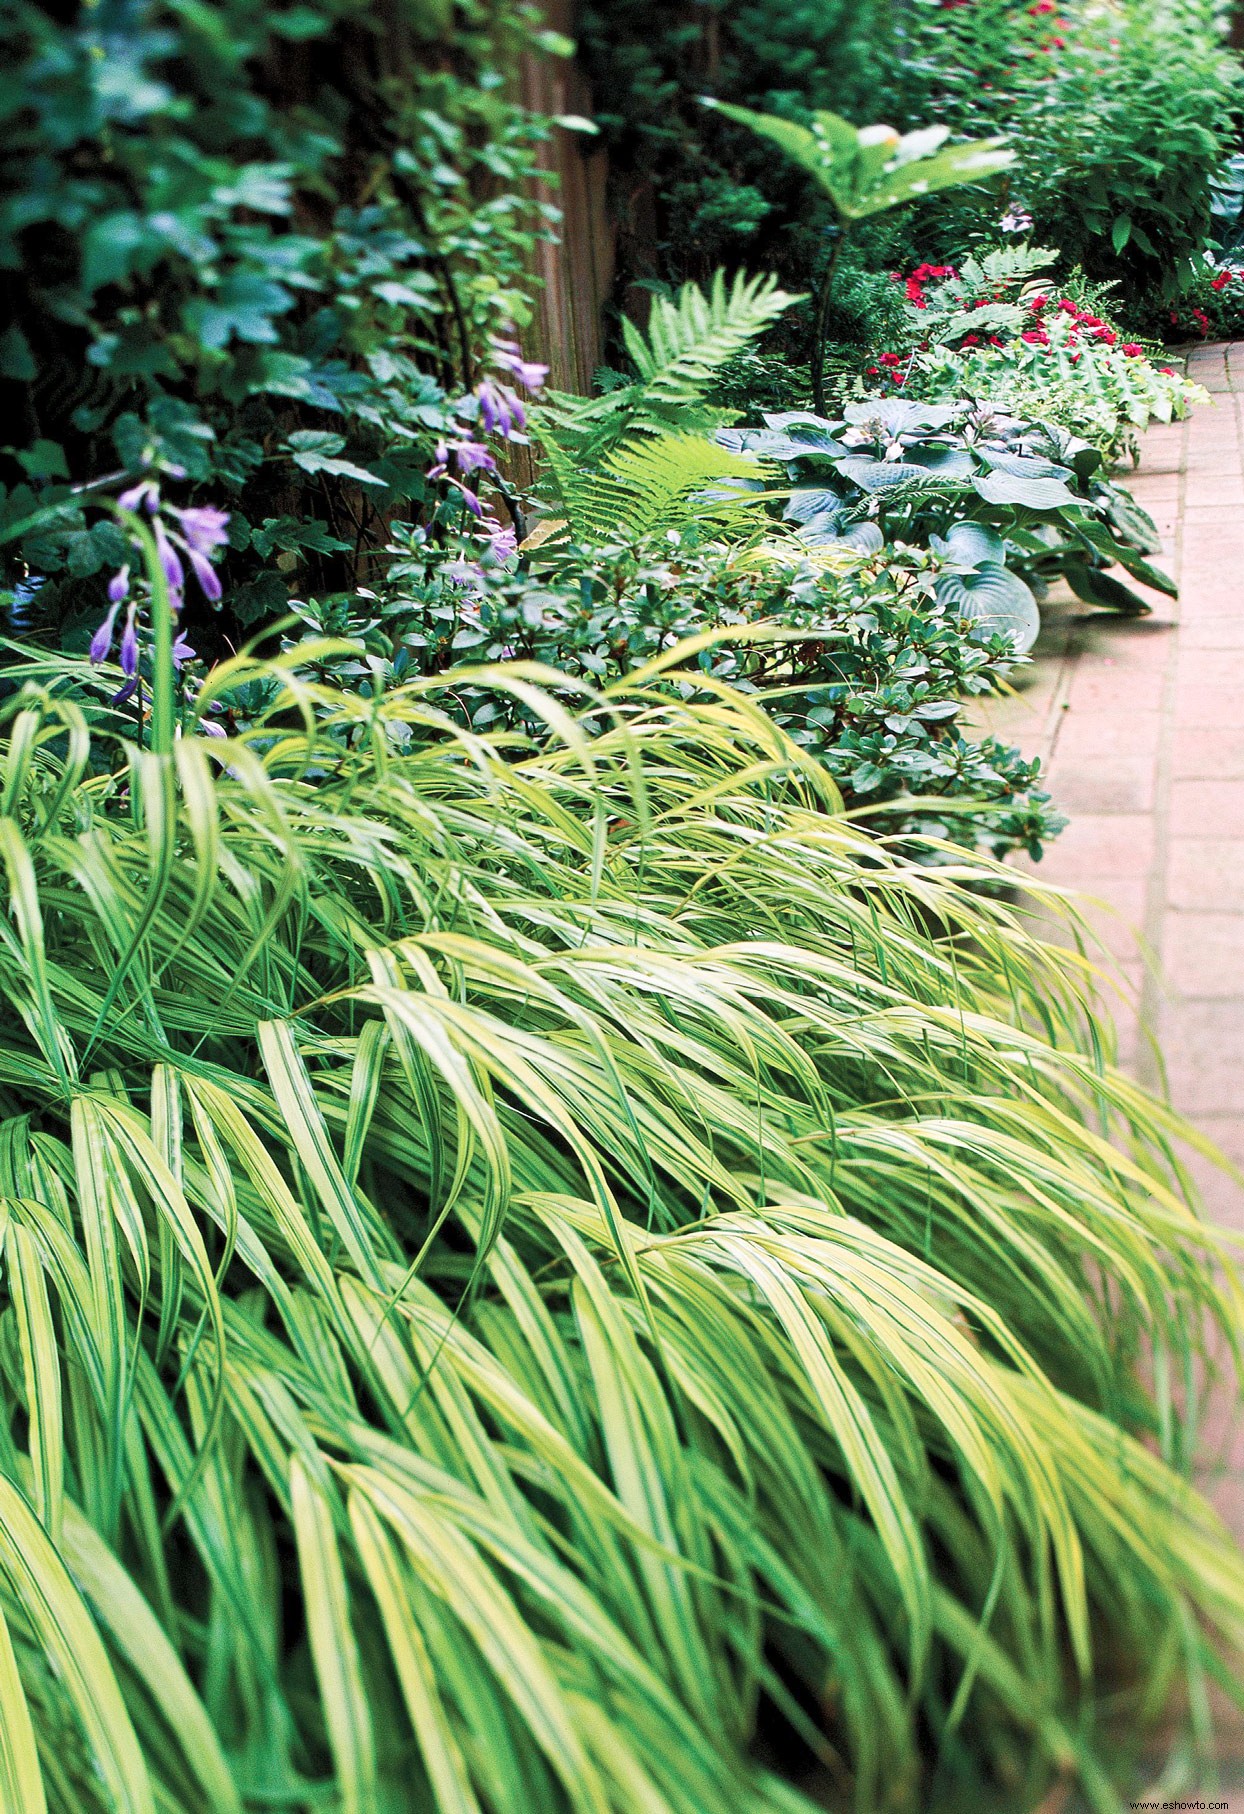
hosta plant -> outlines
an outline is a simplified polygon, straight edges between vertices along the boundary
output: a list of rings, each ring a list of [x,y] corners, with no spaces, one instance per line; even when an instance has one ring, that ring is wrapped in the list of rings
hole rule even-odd
[[[632,682],[567,714],[531,665],[492,670],[490,683],[541,705],[554,734],[538,748],[454,730],[441,704],[469,674],[361,696],[316,685],[300,652],[273,672],[238,663],[209,677],[198,706],[277,683],[271,712],[241,737],[174,736],[160,675],[148,748],[101,731],[73,667],[48,661],[6,709],[3,739],[0,1106],[0,1804],[36,1814],[215,1814],[244,1807],[461,1814],[793,1814],[816,1807],[1031,1807],[1055,1773],[1075,1775],[1096,1814],[1115,1809],[1120,1740],[1244,1642],[1244,1566],[1218,1520],[1186,1483],[1194,1407],[1144,1383],[1190,1377],[1214,1323],[1232,1340],[1244,1306],[1235,1269],[1187,1203],[1170,1114],[1110,1067],[1108,1032],[1088,1011],[1082,959],[1038,944],[981,865],[914,866],[843,821],[830,779],[739,694],[688,707]]]
[[[905,397],[875,397],[847,403],[837,421],[798,411],[768,415],[761,429],[724,429],[717,433],[725,448],[783,466],[793,485],[783,513],[812,545],[876,550],[896,539],[932,547],[948,564],[938,588],[944,600],[1012,638],[1020,650],[1030,647],[1039,628],[1034,590],[1061,576],[1094,604],[1131,613],[1149,609],[1141,597],[1105,569],[1116,563],[1146,584],[1173,595],[1174,583],[1147,559],[1160,545],[1153,523],[1123,488],[1104,477],[1100,451],[1052,423],[1025,421],[971,400],[932,404]]]

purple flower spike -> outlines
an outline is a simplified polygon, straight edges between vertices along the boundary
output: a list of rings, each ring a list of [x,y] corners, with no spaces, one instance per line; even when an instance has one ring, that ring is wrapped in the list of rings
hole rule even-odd
[[[184,633],[180,633],[172,645],[171,657],[174,667],[178,669],[186,662],[197,658],[197,653],[189,644]]]
[[[177,517],[189,551],[205,556],[226,543],[229,514],[213,506],[197,506],[182,509],[174,508],[172,514]]]
[[[157,518],[154,525],[155,538],[161,564],[167,584],[173,593],[180,595],[184,588],[185,576],[183,566],[164,529],[162,522]]]
[[[222,586],[217,572],[205,555],[191,544],[187,549],[189,559],[199,585],[205,597],[212,603],[218,602],[222,596]]]
[[[480,500],[476,493],[464,485],[458,485],[465,506],[475,518],[482,518],[483,512]]]
[[[108,598],[113,605],[119,604],[128,595],[129,587],[130,566],[127,564],[122,566],[116,574],[110,580],[107,591]]]
[[[93,664],[102,663],[107,657],[111,646],[116,620],[120,606],[120,599],[117,599],[93,635],[89,647],[89,657]]]
[[[120,643],[119,662],[123,672],[130,677],[136,676],[138,666],[139,649],[136,625],[136,605],[132,603],[128,609]]]

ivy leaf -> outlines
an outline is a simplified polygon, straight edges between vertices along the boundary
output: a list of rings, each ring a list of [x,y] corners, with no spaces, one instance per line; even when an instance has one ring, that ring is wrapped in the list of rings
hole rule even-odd
[[[228,274],[213,299],[196,297],[183,306],[182,317],[185,327],[209,350],[222,350],[234,338],[250,344],[275,344],[279,337],[273,318],[293,308],[294,297],[284,285],[269,280],[252,271],[242,270]]]
[[[325,431],[301,430],[291,434],[283,449],[289,453],[295,465],[309,474],[323,473],[354,479],[361,483],[384,485],[385,481],[375,474],[349,461],[338,457],[345,446],[345,437]]]

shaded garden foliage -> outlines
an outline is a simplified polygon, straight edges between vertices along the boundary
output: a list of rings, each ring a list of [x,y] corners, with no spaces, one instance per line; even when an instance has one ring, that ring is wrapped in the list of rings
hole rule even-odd
[[[448,420],[447,397],[469,391],[490,335],[524,319],[530,246],[547,217],[524,188],[544,126],[516,105],[507,75],[521,49],[565,50],[529,9],[480,0],[458,7],[439,0],[323,0],[268,10],[230,0],[211,5],[105,0],[91,7],[15,5],[4,10],[0,172],[0,402],[8,429],[0,523],[9,528],[84,481],[149,465],[178,474],[233,512],[223,632],[231,636],[282,609],[291,590],[357,581],[392,508],[421,509],[430,449]],[[28,565],[46,577],[32,619],[83,644],[102,595],[100,575],[122,555],[116,530],[68,512],[24,541],[11,581]]]

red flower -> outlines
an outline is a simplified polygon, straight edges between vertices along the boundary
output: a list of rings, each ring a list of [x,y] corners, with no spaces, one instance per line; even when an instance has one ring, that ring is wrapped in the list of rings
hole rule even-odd
[[[967,334],[961,343],[965,347],[972,346],[976,346],[980,344],[980,337],[975,334]]]
[[[1211,287],[1214,291],[1220,291],[1224,288],[1232,281],[1233,273],[1230,271],[1224,271],[1212,280]]]
[[[900,354],[893,352],[886,352],[879,356],[881,364],[885,366],[896,367],[902,364],[903,360]]]
[[[1167,375],[1173,377],[1177,375],[1175,368],[1167,367],[1158,368],[1163,375]]]
[[[1028,9],[1031,14],[1036,16],[1052,14],[1056,11],[1056,0],[1037,0]]]
[[[1031,344],[1043,346],[1048,346],[1050,342],[1048,333],[1043,329],[1035,329],[1023,332],[1020,337],[1022,341]]]
[[[1044,311],[1048,303],[1048,298],[1044,295],[1039,295],[1031,301],[1029,305],[1030,311],[1038,314]]]
[[[1145,350],[1143,346],[1137,343],[1124,343],[1121,349],[1122,353],[1129,357],[1133,357],[1144,356]]]
[[[1108,346],[1113,346],[1118,340],[1118,335],[1107,327],[1102,326],[1094,333],[1094,338]]]

